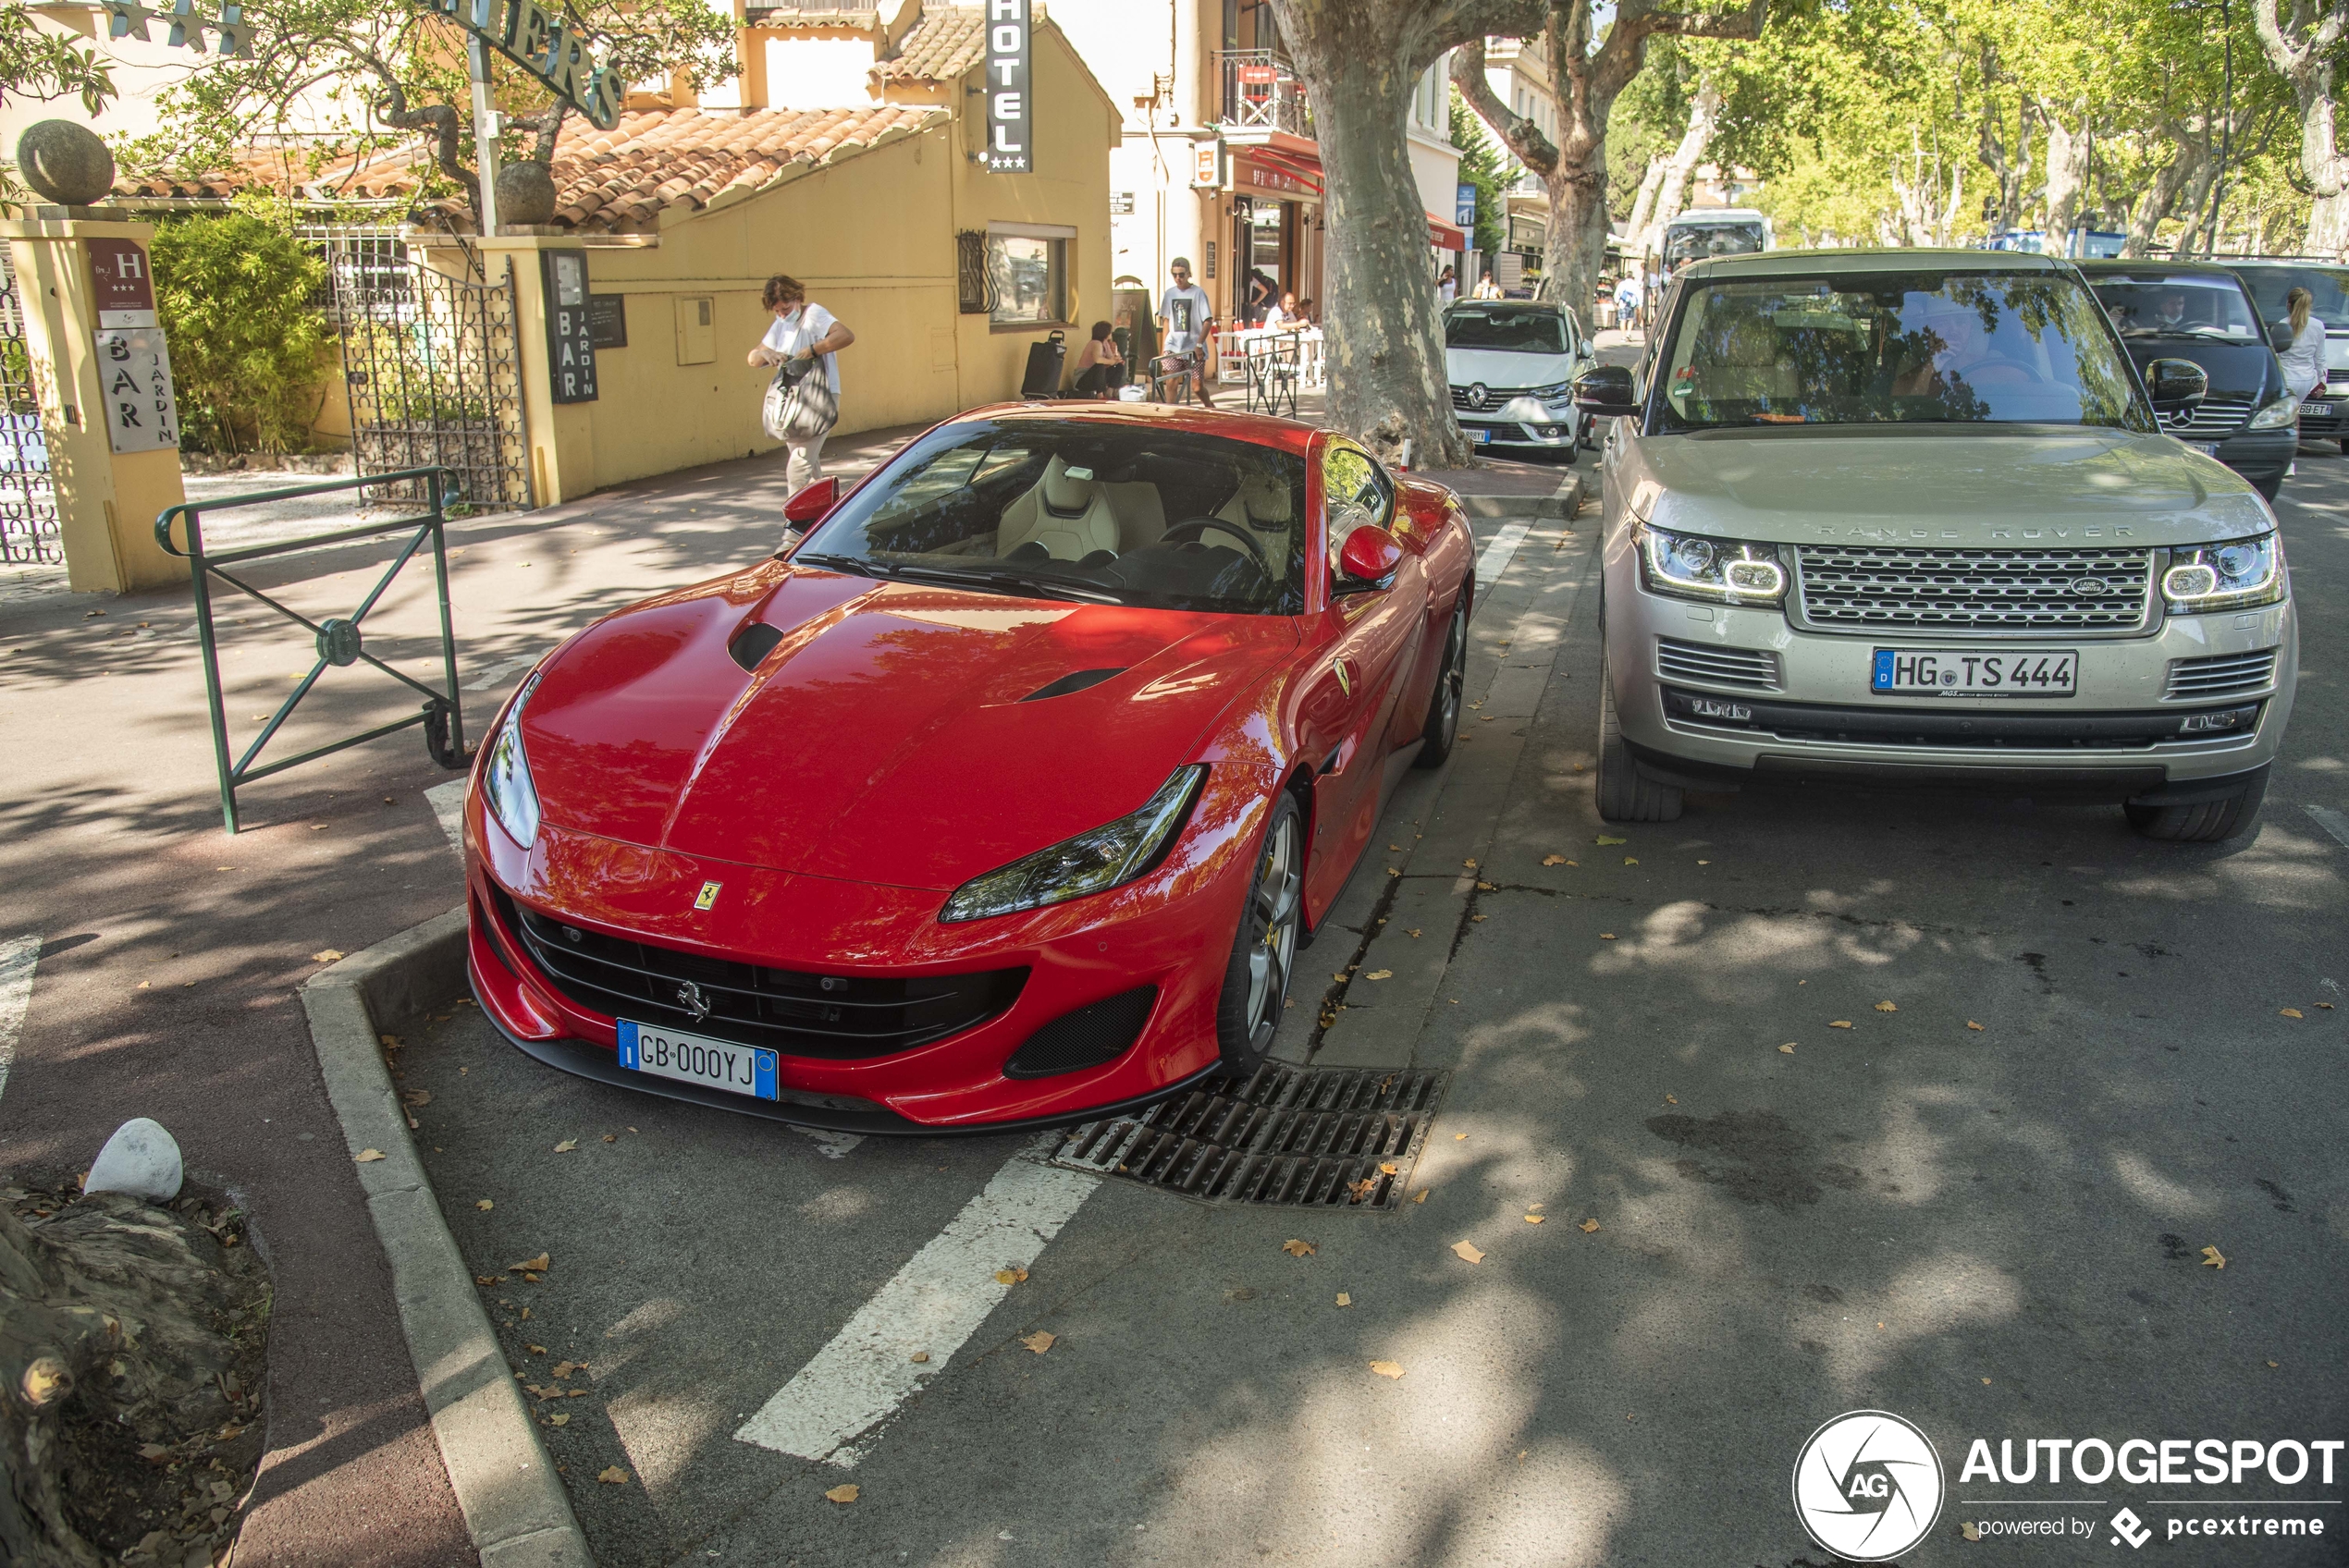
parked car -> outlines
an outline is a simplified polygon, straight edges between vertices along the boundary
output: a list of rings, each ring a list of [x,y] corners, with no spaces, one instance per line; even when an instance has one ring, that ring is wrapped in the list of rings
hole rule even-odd
[[[2321,263],[2279,260],[2252,260],[2225,263],[2249,288],[2260,317],[2272,331],[2281,326],[2288,333],[2287,292],[2295,286],[2311,290],[2313,315],[2327,325],[2326,381],[2301,406],[2299,434],[2303,440],[2341,441],[2349,436],[2349,267]]]
[[[2201,403],[2163,417],[2163,430],[2237,470],[2269,500],[2274,500],[2297,452],[2300,401],[2286,387],[2284,373],[2249,293],[2237,274],[2216,264],[2139,261],[2087,261],[2077,263],[2141,374],[2156,358],[2188,359],[2204,368],[2209,386]]]
[[[1571,312],[1555,303],[1470,300],[1453,305],[1444,314],[1446,370],[1456,417],[1474,445],[1539,449],[1572,455],[1582,436],[1587,420],[1572,404],[1571,378],[1596,355]]]
[[[1354,441],[1285,421],[1155,404],[980,409],[933,427],[847,494],[823,480],[787,503],[788,520],[812,531],[789,555],[644,601],[590,626],[544,659],[491,727],[464,805],[473,990],[496,1026],[538,1060],[607,1083],[790,1121],[866,1133],[980,1130],[1065,1121],[1145,1102],[1216,1071],[1252,1072],[1282,1018],[1296,952],[1336,900],[1406,763],[1439,764],[1457,736],[1474,565],[1470,527],[1448,490],[1384,470]]]
[[[2060,259],[1981,251],[1785,251],[1698,263],[1677,278],[1643,365],[1593,367],[1577,381],[1577,401],[1612,423],[1603,446],[1603,659],[1597,804],[1609,820],[1666,821],[1680,815],[1684,793],[1764,778],[1925,781],[2090,792],[2121,800],[2135,829],[2154,839],[2217,840],[2252,828],[2290,715],[2298,637],[2276,516],[2245,478],[2161,433],[2160,418],[2199,401],[2208,378],[2190,360],[2156,358],[2139,378],[2085,282]]]

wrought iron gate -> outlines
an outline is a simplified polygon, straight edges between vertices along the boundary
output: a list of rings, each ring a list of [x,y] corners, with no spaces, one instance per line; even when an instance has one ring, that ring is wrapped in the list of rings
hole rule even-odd
[[[6,244],[0,242],[0,563],[62,563],[64,559],[58,517],[17,281]]]
[[[465,504],[486,510],[534,506],[523,423],[514,291],[506,258],[498,258],[498,277],[478,281],[437,272],[412,256],[395,232],[337,230],[326,235],[328,278],[326,304],[340,333],[358,472],[363,476],[435,466],[456,473]],[[430,500],[412,484],[383,492],[408,500]]]

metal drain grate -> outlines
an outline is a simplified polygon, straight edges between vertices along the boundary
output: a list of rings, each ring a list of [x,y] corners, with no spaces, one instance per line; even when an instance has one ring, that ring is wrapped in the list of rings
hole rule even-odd
[[[1201,1200],[1282,1206],[1391,1210],[1400,1206],[1447,1077],[1445,1072],[1310,1068],[1268,1063],[1246,1080],[1220,1074],[1139,1114],[1087,1123],[1071,1132],[1052,1159],[1065,1168],[1127,1178]]]

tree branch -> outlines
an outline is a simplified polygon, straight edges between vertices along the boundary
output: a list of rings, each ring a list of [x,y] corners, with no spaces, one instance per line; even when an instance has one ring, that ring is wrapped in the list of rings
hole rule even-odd
[[[1485,41],[1480,36],[1457,47],[1452,57],[1451,80],[1476,113],[1497,132],[1519,161],[1534,173],[1546,178],[1556,166],[1559,152],[1531,118],[1516,114],[1502,104],[1486,76]]]

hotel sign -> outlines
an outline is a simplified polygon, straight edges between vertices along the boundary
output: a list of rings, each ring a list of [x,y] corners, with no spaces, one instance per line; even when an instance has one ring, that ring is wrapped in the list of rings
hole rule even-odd
[[[539,80],[554,94],[572,106],[601,129],[616,127],[627,84],[593,58],[583,37],[570,26],[562,12],[532,0],[430,0],[434,9],[457,22],[482,43],[496,50]]]
[[[1030,49],[1031,37],[1029,0],[986,0],[985,92],[988,108],[988,141],[984,161],[989,172],[1032,172],[1031,153]]]

